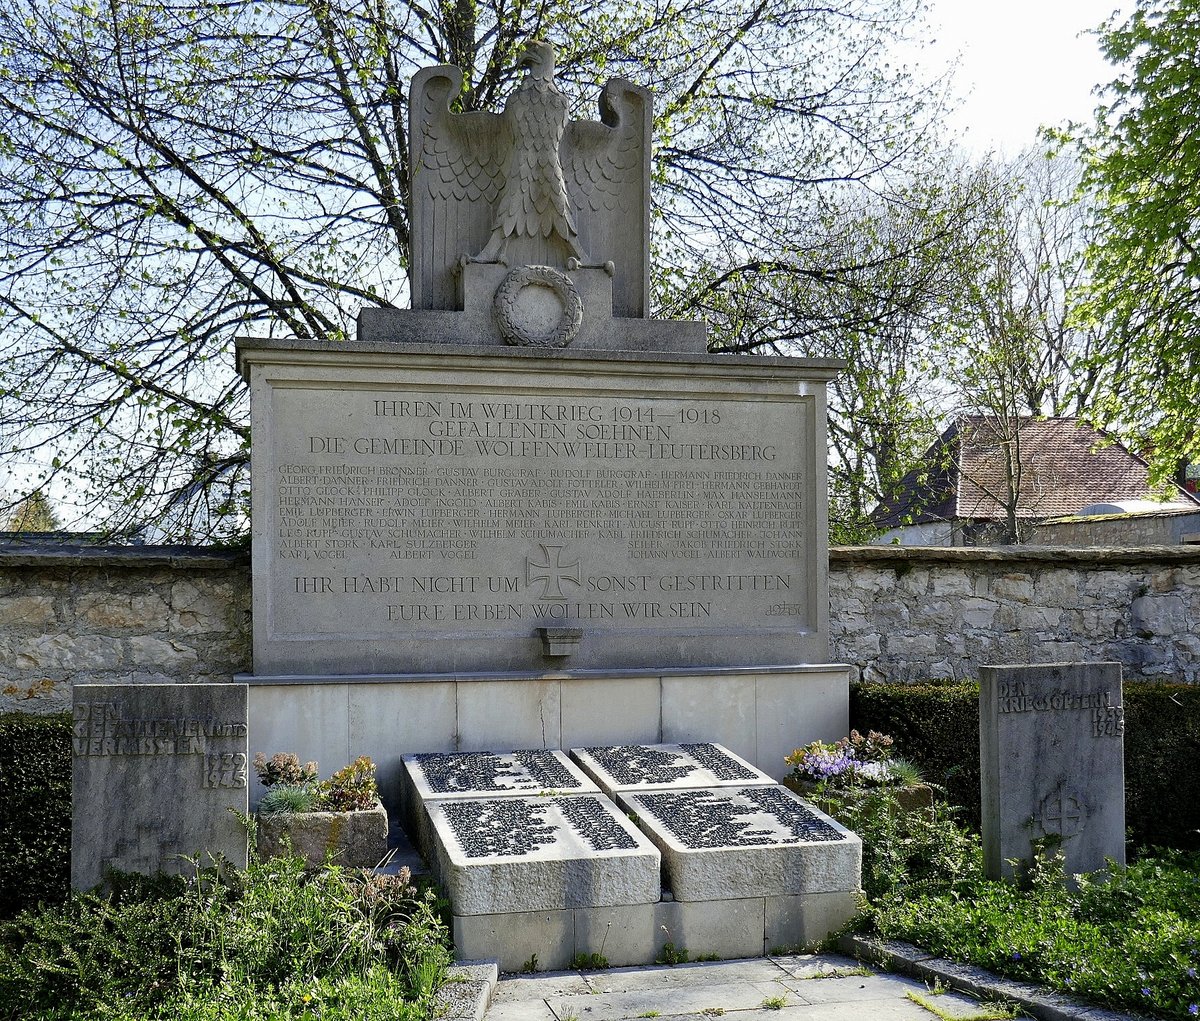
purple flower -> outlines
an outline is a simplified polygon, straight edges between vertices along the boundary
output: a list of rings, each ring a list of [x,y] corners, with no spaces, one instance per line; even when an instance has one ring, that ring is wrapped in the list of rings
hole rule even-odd
[[[1012,961],[1019,961],[1023,958],[1019,951],[1013,951],[1010,956]]]
[[[1189,967],[1185,973],[1187,978],[1196,978],[1196,969],[1193,967]]]
[[[1148,987],[1142,987],[1141,992],[1143,996],[1147,997],[1151,996],[1151,989]]]
[[[1188,1013],[1194,1016],[1200,1014],[1200,1006],[1194,1003],[1188,1005]]]

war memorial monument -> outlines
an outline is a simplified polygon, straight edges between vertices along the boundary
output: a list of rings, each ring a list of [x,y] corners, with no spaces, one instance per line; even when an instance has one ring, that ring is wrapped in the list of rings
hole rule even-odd
[[[853,913],[862,849],[856,837],[775,784],[791,748],[848,731],[848,668],[828,662],[825,386],[841,363],[803,358],[709,355],[704,324],[649,319],[651,95],[619,79],[602,90],[599,120],[572,120],[554,80],[554,48],[535,42],[524,49],[525,76],[501,113],[452,113],[463,79],[457,67],[430,67],[416,74],[410,90],[412,309],[364,309],[353,341],[242,339],[236,357],[252,398],[253,673],[225,687],[243,701],[246,727],[221,730],[220,760],[199,778],[253,806],[259,794],[245,770],[246,753],[288,751],[332,765],[372,756],[388,811],[401,818],[451,893],[459,951],[514,967],[536,952],[542,968],[566,964],[575,953],[601,952],[613,963],[649,963],[667,940],[726,957],[819,940]]]

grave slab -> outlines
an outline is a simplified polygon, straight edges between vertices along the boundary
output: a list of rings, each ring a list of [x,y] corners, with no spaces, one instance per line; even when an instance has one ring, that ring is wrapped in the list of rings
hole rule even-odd
[[[853,891],[859,887],[861,871],[861,841],[856,835],[780,786],[745,786],[688,790],[670,790],[621,794],[620,801],[662,852],[666,878],[677,901],[715,901],[736,898]]]
[[[1104,869],[1108,858],[1123,864],[1125,853],[1123,746],[1124,724],[1121,667],[1117,662],[980,667],[980,709],[982,825],[985,870],[991,879],[1013,875],[1011,860],[1030,861],[1035,841],[1063,851],[1066,876]]]
[[[242,869],[247,865],[247,835],[235,812],[248,813],[247,754],[247,687],[235,684],[117,684],[75,686],[73,696],[72,886],[86,890],[102,882],[108,868],[145,873],[188,871],[191,867],[184,857],[205,853],[222,856]]]
[[[532,749],[504,752],[422,753],[402,757],[406,772],[417,798],[433,800],[464,798],[483,798],[510,795],[527,795],[553,791],[563,793],[598,793],[598,788],[563,751],[553,749]]]
[[[660,896],[660,852],[606,799],[597,795],[545,797],[501,797],[427,802],[440,876],[459,916],[655,902]]]
[[[721,745],[710,743],[684,743],[648,745],[633,744],[572,749],[571,754],[583,770],[608,794],[667,789],[687,789],[774,783],[772,778]]]
[[[560,750],[531,749],[508,752],[421,753],[403,756],[402,812],[417,848],[428,861],[435,860],[436,852],[426,801],[453,799],[476,799],[503,796],[542,795],[550,792],[571,794],[598,793],[598,787]]]

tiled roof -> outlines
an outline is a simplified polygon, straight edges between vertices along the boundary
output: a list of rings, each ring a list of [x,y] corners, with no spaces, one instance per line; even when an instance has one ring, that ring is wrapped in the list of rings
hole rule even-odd
[[[1036,419],[1027,417],[1007,420],[983,416],[968,416],[958,419],[925,454],[923,465],[902,478],[896,498],[881,505],[875,520],[881,528],[949,520],[1003,520],[1009,491],[1004,452],[1006,445],[1016,445],[1021,479],[1017,485],[1017,517],[1036,520],[1075,513],[1091,503],[1154,498],[1147,463],[1109,436],[1073,418]],[[1195,499],[1179,488],[1176,500]]]

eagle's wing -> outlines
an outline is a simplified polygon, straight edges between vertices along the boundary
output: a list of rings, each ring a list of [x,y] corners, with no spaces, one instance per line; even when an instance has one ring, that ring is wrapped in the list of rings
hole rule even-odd
[[[460,257],[478,252],[487,241],[491,229],[494,203],[503,185],[509,142],[501,115],[489,113],[452,114],[450,106],[462,90],[462,71],[452,64],[421,69],[413,78],[410,96],[411,265],[410,278],[413,308],[456,309],[458,300],[455,270]]]
[[[582,249],[593,262],[614,262],[613,315],[624,317],[647,316],[649,227],[649,182],[652,109],[650,92],[623,79],[613,79],[600,96],[601,121],[572,121],[564,141],[563,161]]]

